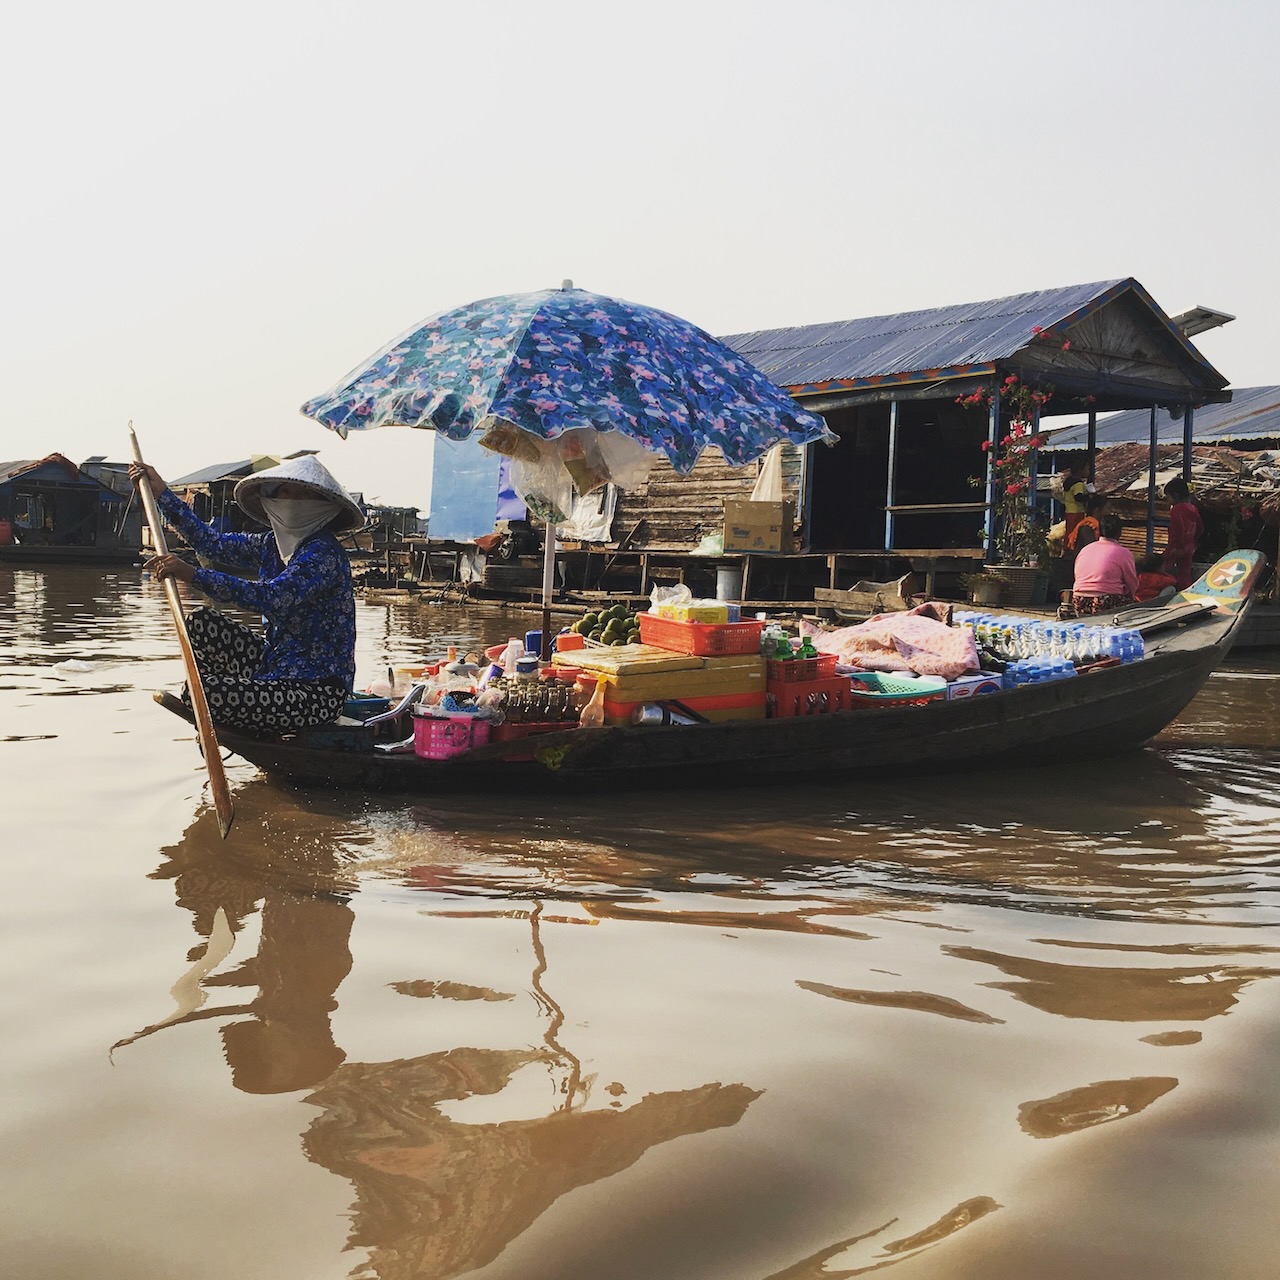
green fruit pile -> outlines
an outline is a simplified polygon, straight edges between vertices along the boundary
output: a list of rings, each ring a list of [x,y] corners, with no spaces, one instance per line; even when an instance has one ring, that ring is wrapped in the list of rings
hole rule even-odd
[[[593,641],[612,646],[620,646],[640,642],[640,628],[638,618],[622,605],[613,605],[602,610],[589,612],[569,627],[572,632],[580,634]]]

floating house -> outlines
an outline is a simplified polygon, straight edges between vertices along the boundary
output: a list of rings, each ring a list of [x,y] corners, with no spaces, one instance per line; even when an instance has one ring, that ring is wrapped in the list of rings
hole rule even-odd
[[[1209,404],[1195,410],[1191,425],[1191,444],[1196,445],[1229,445],[1251,449],[1280,448],[1280,385],[1232,388],[1230,402]],[[1159,445],[1183,444],[1186,425],[1183,405],[1175,404],[1113,414],[1095,424],[1095,443],[1099,447],[1152,441]],[[1080,422],[1052,431],[1048,448],[1055,450],[1081,449],[1088,446],[1088,423]]]
[[[1183,406],[1155,407],[1118,413],[1096,422],[1096,486],[1112,498],[1112,509],[1133,526],[1146,525],[1146,540],[1133,539],[1134,551],[1146,551],[1163,537],[1158,525],[1164,505],[1161,495],[1164,483],[1176,475],[1187,475],[1207,526],[1201,557],[1210,559],[1235,546],[1259,547],[1275,561],[1280,520],[1280,385],[1233,388],[1231,402],[1209,404],[1194,411],[1189,454],[1185,446],[1186,421]],[[1059,453],[1088,447],[1088,423],[1076,423],[1051,432],[1047,448]]]
[[[7,562],[134,562],[140,554],[142,514],[131,492],[122,493],[80,468],[63,455],[55,453],[41,459],[0,463],[0,560]]]
[[[777,569],[803,585],[874,573],[893,575],[906,562],[927,574],[981,560],[994,528],[994,476],[989,462],[1009,417],[1000,395],[1010,377],[1045,394],[1042,416],[1083,418],[1086,445],[1098,428],[1099,413],[1174,407],[1183,423],[1232,398],[1226,380],[1191,343],[1186,327],[1166,313],[1136,279],[1124,278],[898,314],[734,334],[724,340],[828,422],[840,443],[810,445],[784,461],[796,502],[797,546],[791,557],[818,563]],[[706,533],[722,528],[725,500],[748,496],[756,473],[731,470],[720,458],[705,455],[690,476],[681,478],[659,463],[646,488],[619,495],[613,534],[641,552],[681,547],[690,552]],[[964,405],[980,390],[986,405]]]
[[[1199,406],[1231,400],[1226,381],[1136,280],[1130,278],[1027,293],[989,301],[851,321],[740,334],[725,339],[806,406],[822,414],[841,440],[831,451],[812,445],[806,492],[810,543],[830,548],[899,548],[974,545],[990,515],[993,481],[982,446],[995,447],[1001,433],[1000,392],[1010,376],[1050,396],[1041,415],[1086,414],[1086,443],[1100,412],[1158,406],[1181,406],[1186,421]],[[957,403],[980,389],[989,395],[989,407],[980,411]],[[976,492],[969,479],[975,475],[984,479]]]

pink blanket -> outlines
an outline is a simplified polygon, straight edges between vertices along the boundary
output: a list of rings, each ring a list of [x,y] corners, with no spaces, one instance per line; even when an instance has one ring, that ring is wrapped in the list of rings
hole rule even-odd
[[[833,630],[810,631],[813,645],[822,653],[835,653],[846,664],[873,671],[910,672],[953,680],[966,673],[979,670],[979,660],[971,627],[949,627],[938,616],[947,606],[928,602],[908,611],[887,613],[874,616],[863,623]]]

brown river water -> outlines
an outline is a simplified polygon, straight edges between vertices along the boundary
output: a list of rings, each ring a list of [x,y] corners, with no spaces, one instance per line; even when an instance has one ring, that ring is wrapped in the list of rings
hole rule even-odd
[[[220,840],[192,730],[153,704],[151,691],[182,680],[164,596],[136,570],[0,570],[0,783],[4,887],[0,915],[0,1275],[19,1277],[428,1280],[833,1280],[889,1269],[895,1280],[1258,1280],[1278,1274],[1280,1179],[1280,661],[1268,655],[1235,659],[1152,748],[1114,761],[753,790],[628,795],[371,797],[283,790],[234,758],[227,763],[238,814],[229,840]],[[361,675],[512,629],[501,613],[362,602],[358,615]]]

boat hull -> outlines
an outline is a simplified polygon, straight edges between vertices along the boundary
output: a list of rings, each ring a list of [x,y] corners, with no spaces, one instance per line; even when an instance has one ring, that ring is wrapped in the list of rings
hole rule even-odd
[[[422,794],[503,789],[572,790],[747,784],[838,777],[854,780],[867,776],[1086,759],[1138,748],[1170,724],[1195,696],[1226,655],[1248,612],[1248,590],[1261,567],[1249,558],[1250,579],[1226,594],[1190,596],[1151,621],[1146,657],[1135,662],[1096,669],[1079,676],[969,697],[908,706],[888,705],[803,717],[681,726],[621,726],[565,731],[489,745],[440,761],[375,749],[372,728],[324,729],[286,739],[257,739],[219,730],[220,743],[275,778],[304,786]]]

